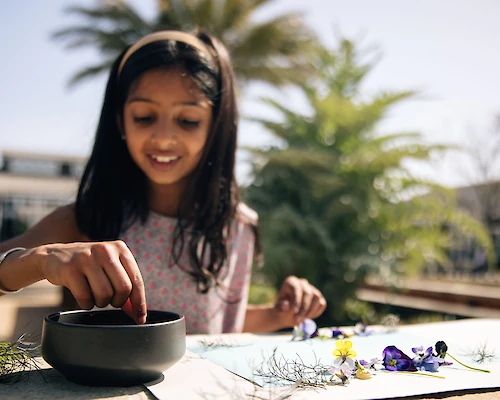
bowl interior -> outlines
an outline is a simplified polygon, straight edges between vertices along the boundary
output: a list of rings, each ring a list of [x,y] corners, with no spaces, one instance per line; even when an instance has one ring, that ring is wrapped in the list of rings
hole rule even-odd
[[[52,314],[46,318],[48,322],[52,322],[64,324],[70,324],[92,326],[130,326],[139,327],[143,325],[137,325],[134,320],[133,320],[122,311],[118,309],[116,310],[79,311],[74,311]],[[145,325],[153,325],[173,323],[183,318],[179,314],[163,311],[149,310],[148,313]]]

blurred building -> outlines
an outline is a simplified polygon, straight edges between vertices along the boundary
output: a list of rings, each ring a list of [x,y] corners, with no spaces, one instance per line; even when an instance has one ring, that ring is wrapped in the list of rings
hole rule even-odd
[[[74,201],[76,194],[80,177],[83,171],[87,159],[83,157],[31,153],[11,151],[2,151],[0,162],[0,241],[5,240],[22,232],[28,227],[34,224],[57,207]]]

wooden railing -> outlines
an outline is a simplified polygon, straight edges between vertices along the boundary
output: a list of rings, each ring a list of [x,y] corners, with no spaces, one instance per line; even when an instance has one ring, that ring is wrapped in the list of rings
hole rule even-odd
[[[396,285],[390,286],[375,278],[368,279],[366,283],[356,291],[357,298],[364,301],[413,309],[437,312],[466,317],[477,317],[500,318],[500,284],[493,276],[488,279],[462,279],[458,277],[454,279],[439,277],[411,278],[399,280]]]

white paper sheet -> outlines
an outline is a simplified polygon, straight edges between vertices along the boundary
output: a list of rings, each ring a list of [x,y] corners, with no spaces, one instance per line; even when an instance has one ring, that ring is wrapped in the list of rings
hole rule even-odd
[[[368,359],[381,356],[382,350],[389,345],[394,345],[412,358],[411,348],[417,346],[433,346],[438,339],[447,342],[451,354],[468,364],[491,370],[489,374],[469,370],[457,365],[440,367],[438,374],[446,379],[382,372],[378,372],[369,380],[354,380],[347,386],[329,386],[324,389],[293,390],[292,399],[373,399],[390,398],[468,389],[493,388],[500,387],[500,320],[465,320],[455,322],[410,326],[404,327],[393,333],[378,333],[371,336],[351,338],[359,359]],[[274,348],[278,348],[278,353],[289,359],[298,355],[305,364],[320,359],[321,363],[328,364],[333,361],[332,351],[335,347],[335,340],[312,340],[301,342],[289,342],[290,337],[239,335],[222,335],[218,337],[188,337],[188,347],[202,355],[204,359],[190,352],[189,356],[164,374],[165,380],[156,384],[146,385],[155,396],[160,399],[183,397],[187,399],[195,398],[244,399],[253,394],[265,399],[277,399],[282,394],[290,394],[291,387],[270,387],[258,388],[239,376],[264,384],[262,380],[254,376],[255,367],[268,357]],[[479,365],[474,363],[466,353],[483,344],[497,352],[495,361]],[[201,339],[220,345],[208,349],[200,344]],[[225,342],[232,347],[220,347]],[[232,370],[236,375],[227,372]]]

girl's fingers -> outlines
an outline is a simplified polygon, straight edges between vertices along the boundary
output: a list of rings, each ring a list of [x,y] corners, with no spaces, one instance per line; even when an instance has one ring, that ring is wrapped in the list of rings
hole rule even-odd
[[[320,316],[326,310],[327,306],[327,302],[325,298],[321,294],[319,305],[319,307],[317,311],[317,316]]]
[[[322,314],[326,307],[326,301],[320,291],[305,279],[300,279],[294,276],[289,276],[283,283],[275,307],[283,321],[286,325],[290,320],[290,326],[296,325],[301,323],[307,318],[313,319]]]
[[[104,265],[104,270],[112,286],[113,293],[111,298],[109,302],[113,307],[122,307],[129,297],[132,290],[132,283],[125,268],[122,264],[120,260],[115,261],[114,259],[109,263]],[[118,260],[121,257],[117,256]]]
[[[75,274],[68,282],[67,286],[82,309],[90,310],[94,307],[95,301],[91,290],[88,282],[84,275],[80,274]]]
[[[85,273],[87,279],[94,298],[95,304],[98,307],[103,307],[107,306],[110,302],[113,296],[113,287],[107,275],[104,271],[101,265],[94,265],[88,267]]]
[[[134,320],[139,324],[145,323],[147,315],[147,309],[145,291],[143,280],[142,276],[135,260],[131,254],[120,254],[120,260],[131,282],[132,286],[129,298],[132,306],[133,316]]]
[[[135,320],[135,317],[133,312],[131,302],[130,304],[130,299],[127,299],[126,301],[121,307],[124,313],[130,317],[130,318]]]
[[[146,300],[143,279],[134,257],[124,242],[119,240],[112,242],[101,242],[62,244],[57,244],[49,246],[47,260],[41,267],[42,274],[50,283],[67,286],[82,308],[91,309],[95,304],[99,307],[104,307],[110,304],[116,307],[120,307],[130,298],[134,319],[138,323],[144,323],[146,319]]]
[[[146,301],[143,280],[138,266],[132,254],[124,242],[119,240],[114,242],[98,243],[94,244],[92,253],[94,257],[93,268],[88,268],[85,272],[88,276],[89,281],[95,296],[97,306],[102,307],[110,304],[116,307],[120,307],[130,298],[133,314],[133,319],[140,324],[145,322],[146,318]]]
[[[326,301],[319,291],[317,291],[319,292],[315,295],[313,300],[309,311],[309,316],[306,318],[310,318],[312,319],[316,318],[321,315],[324,311],[326,307]]]
[[[307,311],[305,316],[303,317],[306,318],[313,319],[317,317],[318,315],[316,314],[319,307],[320,299],[317,295],[313,295],[315,296],[312,296],[311,302],[308,310]]]
[[[302,289],[300,280],[293,276],[289,276],[284,282],[280,291],[280,298],[288,299],[295,313],[299,312],[302,302]]]
[[[300,308],[297,314],[297,319],[301,322],[306,318],[309,313],[313,299],[313,295],[307,288],[306,290],[302,289],[302,302],[298,304],[300,304]]]

